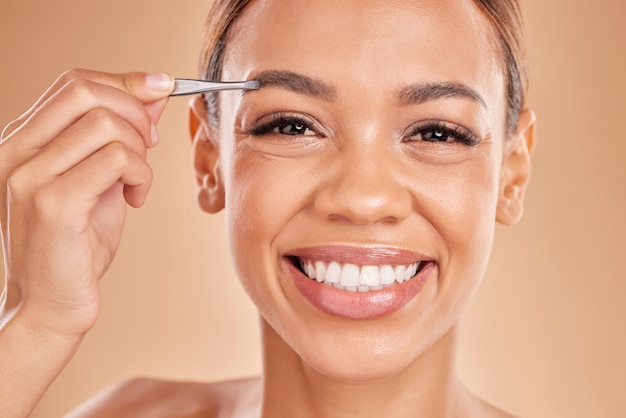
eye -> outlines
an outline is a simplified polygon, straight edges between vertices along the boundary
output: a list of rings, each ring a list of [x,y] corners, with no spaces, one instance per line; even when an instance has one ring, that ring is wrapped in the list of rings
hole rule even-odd
[[[421,141],[437,143],[452,143],[454,142],[472,146],[476,145],[480,142],[477,136],[467,129],[461,126],[442,121],[425,121],[417,124],[411,128],[410,133],[404,140],[406,142],[417,141]]]
[[[262,118],[260,122],[249,131],[249,134],[259,136],[273,134],[291,136],[323,136],[316,131],[312,126],[314,123],[298,115],[289,115],[275,114],[266,118]]]
[[[271,131],[277,133],[288,135],[317,135],[309,126],[302,122],[298,121],[282,121]]]

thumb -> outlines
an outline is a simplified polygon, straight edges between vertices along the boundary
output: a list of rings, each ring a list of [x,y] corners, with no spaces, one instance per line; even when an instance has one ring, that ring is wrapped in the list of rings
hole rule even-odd
[[[132,73],[125,73],[110,77],[105,76],[101,81],[103,83],[127,92],[135,97],[144,103],[151,103],[167,97],[172,91],[174,87],[174,81],[173,77],[166,73],[156,73],[150,74],[134,72]]]

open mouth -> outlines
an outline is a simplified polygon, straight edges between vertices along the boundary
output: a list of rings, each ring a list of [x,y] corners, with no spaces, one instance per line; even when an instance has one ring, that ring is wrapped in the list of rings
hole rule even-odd
[[[432,261],[419,261],[409,264],[359,265],[334,261],[316,260],[294,256],[290,256],[286,259],[305,275],[312,280],[332,286],[336,288],[354,292],[367,292],[379,290],[411,280],[421,272]]]

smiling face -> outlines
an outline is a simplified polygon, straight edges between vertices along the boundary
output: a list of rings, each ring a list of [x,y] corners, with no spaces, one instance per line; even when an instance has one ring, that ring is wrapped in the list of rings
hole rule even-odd
[[[259,0],[252,3],[234,25],[228,39],[223,70],[223,80],[259,79],[264,86],[258,91],[221,93],[221,119],[216,133],[204,124],[197,134],[196,166],[200,176],[208,174],[215,186],[204,197],[204,207],[214,211],[225,200],[228,239],[238,276],[262,315],[281,338],[314,370],[344,380],[369,380],[398,373],[412,363],[455,324],[481,280],[488,261],[496,216],[510,222],[520,215],[511,206],[511,183],[523,189],[527,177],[518,158],[510,162],[513,140],[505,138],[506,86],[497,42],[487,20],[471,1],[301,1]]]

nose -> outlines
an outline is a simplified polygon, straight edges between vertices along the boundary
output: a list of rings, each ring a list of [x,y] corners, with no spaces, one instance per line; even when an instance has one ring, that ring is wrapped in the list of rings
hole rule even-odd
[[[334,167],[329,167],[326,181],[315,196],[314,207],[317,213],[326,218],[360,225],[364,225],[382,222],[397,223],[407,218],[412,210],[412,201],[410,192],[402,185],[397,165],[381,150],[362,150],[353,153],[348,150],[339,153],[333,162]]]

